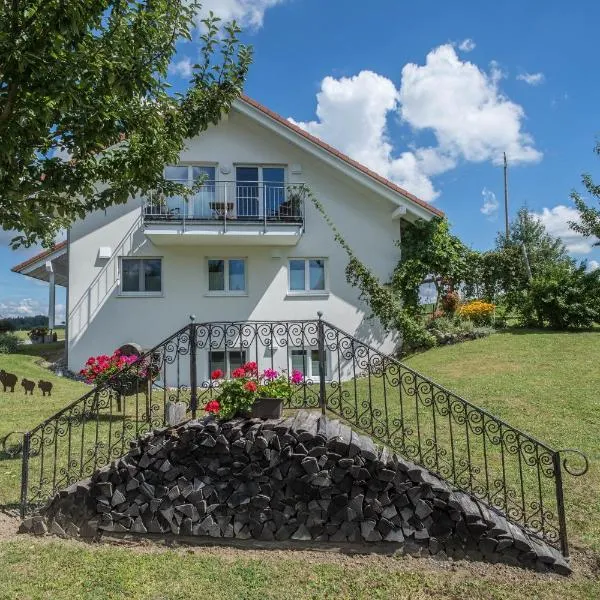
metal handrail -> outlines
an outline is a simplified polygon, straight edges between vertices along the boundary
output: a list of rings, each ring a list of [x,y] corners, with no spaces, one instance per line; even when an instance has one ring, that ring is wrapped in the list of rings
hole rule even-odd
[[[587,457],[575,449],[558,450],[479,407],[327,321],[319,320],[190,322],[109,379],[24,434],[21,497],[21,513],[57,492],[125,453],[129,443],[143,433],[164,425],[167,401],[184,401],[192,417],[219,391],[218,382],[198,379],[199,351],[230,350],[253,354],[262,367],[274,368],[278,349],[284,350],[283,359],[291,362],[291,349],[308,349],[302,360],[314,360],[307,351],[318,352],[318,385],[308,378],[285,401],[285,408],[319,408],[340,417],[353,428],[369,434],[373,439],[445,479],[451,487],[466,492],[544,541],[557,547],[568,557],[568,548],[562,470],[573,476],[584,475],[588,467]],[[139,386],[150,364],[160,385]],[[580,470],[567,465],[566,453],[575,453],[584,463]],[[212,371],[208,352],[208,373]]]
[[[265,225],[269,222],[297,222],[303,220],[305,209],[306,189],[304,184],[261,181],[205,181],[200,184],[192,184],[181,180],[181,184],[194,189],[189,197],[177,196],[167,197],[160,193],[150,195],[142,200],[143,216],[146,221],[164,220],[169,221],[223,221],[226,227],[227,220],[246,221],[262,221]]]

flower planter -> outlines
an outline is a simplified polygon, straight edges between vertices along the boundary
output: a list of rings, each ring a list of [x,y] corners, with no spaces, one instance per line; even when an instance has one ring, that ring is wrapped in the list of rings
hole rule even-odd
[[[283,399],[277,398],[259,398],[254,403],[251,410],[250,415],[253,418],[261,418],[265,419],[274,418],[279,418],[282,416],[283,406]]]

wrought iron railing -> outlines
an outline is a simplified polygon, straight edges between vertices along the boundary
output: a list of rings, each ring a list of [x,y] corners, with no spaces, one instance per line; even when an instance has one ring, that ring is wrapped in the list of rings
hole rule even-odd
[[[302,224],[305,212],[306,188],[301,184],[288,184],[280,182],[258,181],[205,181],[202,185],[198,186],[189,197],[177,196],[165,196],[159,193],[151,194],[143,201],[143,213],[145,221],[154,222],[166,221],[170,222],[203,221],[239,224],[260,222]],[[177,183],[188,184],[182,181]]]
[[[339,416],[355,429],[368,434],[378,442],[445,479],[452,487],[466,492],[568,555],[565,509],[562,481],[563,470],[572,475],[583,475],[587,470],[587,458],[575,450],[556,450],[467,401],[321,318],[313,321],[200,323],[193,321],[106,382],[23,435],[23,455],[21,505],[23,512],[46,501],[59,490],[85,477],[127,452],[129,443],[147,431],[166,425],[167,402],[185,402],[190,417],[200,415],[207,401],[219,395],[218,383],[209,377],[215,367],[229,372],[242,362],[256,360],[260,369],[301,370],[306,377],[283,402],[286,409],[313,408]],[[571,451],[582,457],[583,467],[574,471],[562,456]]]

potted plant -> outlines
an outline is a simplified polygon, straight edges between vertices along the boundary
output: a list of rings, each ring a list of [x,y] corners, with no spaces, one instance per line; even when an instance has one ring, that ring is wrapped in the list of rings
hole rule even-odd
[[[123,396],[128,396],[138,393],[145,393],[147,401],[147,415],[149,419],[148,393],[150,384],[158,375],[158,369],[150,356],[145,358],[135,355],[123,355],[120,350],[115,350],[112,355],[101,355],[89,358],[86,362],[85,368],[79,372],[84,377],[88,383],[98,386],[105,384],[117,393],[117,409],[121,411],[121,401]]]
[[[48,335],[48,327],[37,327],[29,330],[28,336],[33,344],[41,344],[45,342]]]
[[[256,362],[248,362],[231,372],[231,378],[226,379],[223,372],[219,369],[211,372],[211,381],[219,392],[218,396],[208,402],[205,406],[205,411],[214,414],[223,419],[227,419],[237,416],[248,416],[260,418],[279,418],[282,413],[284,399],[289,398],[292,392],[292,386],[299,385],[303,382],[303,375],[298,371],[293,371],[291,375],[268,368],[259,373]]]

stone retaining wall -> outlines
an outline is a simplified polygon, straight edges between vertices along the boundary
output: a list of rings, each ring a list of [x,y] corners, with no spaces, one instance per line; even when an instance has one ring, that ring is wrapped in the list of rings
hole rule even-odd
[[[208,418],[167,429],[157,430],[134,443],[128,454],[58,494],[41,514],[24,520],[21,530],[42,534],[49,532],[63,536],[99,537],[104,532],[143,534],[167,534],[275,541],[302,541],[393,545],[411,554],[436,554],[511,564],[569,575],[569,565],[559,553],[462,492],[457,492],[426,470],[378,448],[370,438],[353,433],[346,425],[302,410],[293,418],[273,420],[240,419],[223,422]]]

